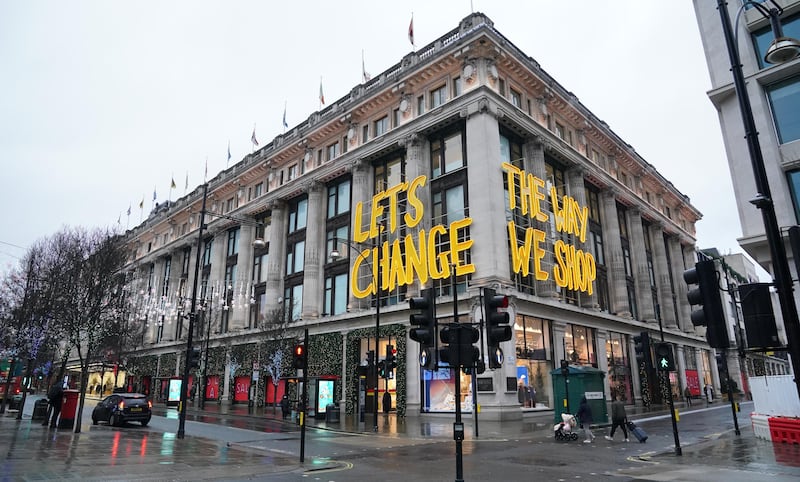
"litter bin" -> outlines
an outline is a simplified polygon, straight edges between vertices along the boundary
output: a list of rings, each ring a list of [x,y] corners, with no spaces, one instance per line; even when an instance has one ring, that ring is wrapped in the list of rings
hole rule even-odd
[[[32,421],[40,420],[44,420],[47,418],[48,406],[48,400],[43,398],[36,401],[34,404],[33,412],[31,418]]]
[[[326,407],[326,423],[340,423],[340,410],[338,406],[334,404],[328,404]]]

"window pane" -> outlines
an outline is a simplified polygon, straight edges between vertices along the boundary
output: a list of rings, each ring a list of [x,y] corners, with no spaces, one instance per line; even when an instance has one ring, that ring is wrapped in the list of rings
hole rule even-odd
[[[787,173],[788,180],[796,217],[796,221],[800,221],[800,170],[795,170]]]
[[[297,217],[297,229],[302,229],[306,227],[307,219],[307,200],[303,200],[298,202]]]
[[[294,269],[295,274],[296,273],[304,270],[304,241],[301,241],[295,244]]]
[[[333,309],[333,314],[340,314],[346,311],[348,289],[347,276],[346,274],[342,274],[335,277],[335,285],[334,289],[335,297]]]
[[[350,209],[350,180],[344,182],[339,185],[337,204],[337,214],[348,212]]]
[[[463,190],[463,186],[459,185],[446,191],[447,221],[450,223],[465,218],[465,211]]]
[[[800,76],[796,76],[768,87],[768,94],[779,139],[779,141],[783,144],[800,139]]]
[[[445,140],[445,171],[448,172],[463,166],[462,141],[461,133],[459,133],[450,137]]]

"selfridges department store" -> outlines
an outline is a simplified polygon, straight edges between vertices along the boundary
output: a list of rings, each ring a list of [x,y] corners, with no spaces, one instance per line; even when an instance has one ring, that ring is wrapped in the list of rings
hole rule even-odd
[[[604,371],[604,398],[658,400],[654,374],[636,369],[632,336],[644,330],[657,331],[660,316],[667,342],[674,343],[678,370],[670,375],[674,394],[719,382],[703,333],[694,332],[681,273],[695,263],[695,223],[701,216],[687,198],[554,79],[496,30],[488,17],[474,13],[433,43],[406,56],[395,65],[208,181],[206,229],[198,236],[204,186],[177,201],[158,206],[143,223],[126,234],[130,249],[128,322],[139,329],[123,358],[126,384],[162,397],[167,381],[183,373],[193,281],[199,282],[194,342],[203,349],[203,369],[192,372],[190,383],[208,400],[271,403],[286,393],[296,398],[296,371],[292,366],[291,349],[306,328],[309,332],[310,409],[321,413],[332,402],[349,414],[372,410],[375,380],[364,367],[372,350],[381,361],[389,350],[396,351],[397,367],[377,383],[381,411],[388,391],[393,409],[406,416],[473,408],[472,377],[444,366],[432,372],[419,368],[419,345],[409,339],[409,299],[425,288],[434,288],[439,322],[481,321],[480,288],[487,287],[509,296],[513,338],[501,345],[506,356],[501,368],[475,375],[483,419],[521,419],[527,412],[555,405],[551,374],[562,359]],[[454,376],[461,376],[461,393],[455,393]],[[381,335],[376,348],[376,315]],[[194,272],[199,239],[200,265]]]

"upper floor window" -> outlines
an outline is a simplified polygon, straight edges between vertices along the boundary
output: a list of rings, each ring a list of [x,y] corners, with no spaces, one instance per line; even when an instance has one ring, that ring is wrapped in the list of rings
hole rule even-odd
[[[514,88],[510,88],[510,100],[512,104],[513,105],[518,108],[522,108],[522,98],[521,93],[517,92]]]
[[[292,164],[288,169],[288,180],[290,181],[294,179],[298,176],[298,165],[296,164]]]
[[[227,245],[227,256],[232,256],[238,253],[238,249],[240,229],[236,228],[228,231]]]
[[[464,146],[464,137],[460,131],[443,136],[431,139],[431,149],[432,177],[437,177],[455,170],[465,165]]]
[[[381,192],[390,187],[400,184],[404,178],[404,167],[405,161],[402,156],[398,156],[388,158],[377,164],[374,169],[375,181],[375,193]]]
[[[388,116],[384,116],[374,122],[374,132],[376,137],[382,135],[388,131],[389,127],[389,121]]]
[[[460,96],[462,93],[463,86],[461,77],[454,77],[452,83],[452,97],[454,98]]]
[[[424,96],[419,96],[417,99],[417,115],[422,115],[425,111],[425,109]]]
[[[329,161],[335,159],[339,154],[339,143],[337,142],[327,146],[327,160]]]
[[[565,139],[565,129],[563,125],[557,122],[555,122],[555,132],[558,137],[563,140]]]
[[[796,221],[800,222],[800,170],[795,170],[787,172],[787,176],[796,217]]]
[[[780,143],[785,144],[800,139],[800,76],[795,76],[769,86],[766,89],[770,103],[774,121],[778,137]]]
[[[212,258],[213,242],[213,238],[211,238],[206,240],[204,244],[204,248],[202,260],[202,266],[208,266],[211,264]]]
[[[430,104],[431,110],[445,103],[447,99],[446,98],[446,87],[447,86],[443,85],[435,89],[430,91]]]
[[[289,211],[289,215],[288,232],[291,233],[305,228],[307,221],[307,199],[304,198],[291,203]]]
[[[327,217],[331,218],[350,211],[350,180],[348,179],[328,187],[328,208]]]
[[[256,198],[262,195],[263,191],[263,181],[262,183],[258,183],[254,186],[253,191],[253,197]]]
[[[234,197],[230,197],[226,202],[225,212],[229,212],[234,210],[236,208],[235,199]]]

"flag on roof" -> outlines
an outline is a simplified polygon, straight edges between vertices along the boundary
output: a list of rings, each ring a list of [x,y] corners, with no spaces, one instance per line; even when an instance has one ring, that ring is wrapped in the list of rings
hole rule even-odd
[[[413,47],[415,48],[414,34],[413,17],[413,12],[412,15],[408,30],[408,38]]]
[[[255,127],[254,125],[253,131],[251,137],[251,141],[254,146],[258,146],[259,143],[258,142],[256,136]]]
[[[170,189],[175,189],[177,187],[174,178],[174,174],[171,179],[171,182]]]
[[[320,78],[319,98],[320,104],[323,105],[325,104],[323,89],[322,82],[322,78]]]
[[[282,121],[283,127],[284,129],[288,128],[288,126],[286,118],[286,102],[285,104]]]
[[[362,49],[362,82],[365,83],[371,80],[371,76],[365,69],[364,51]]]

